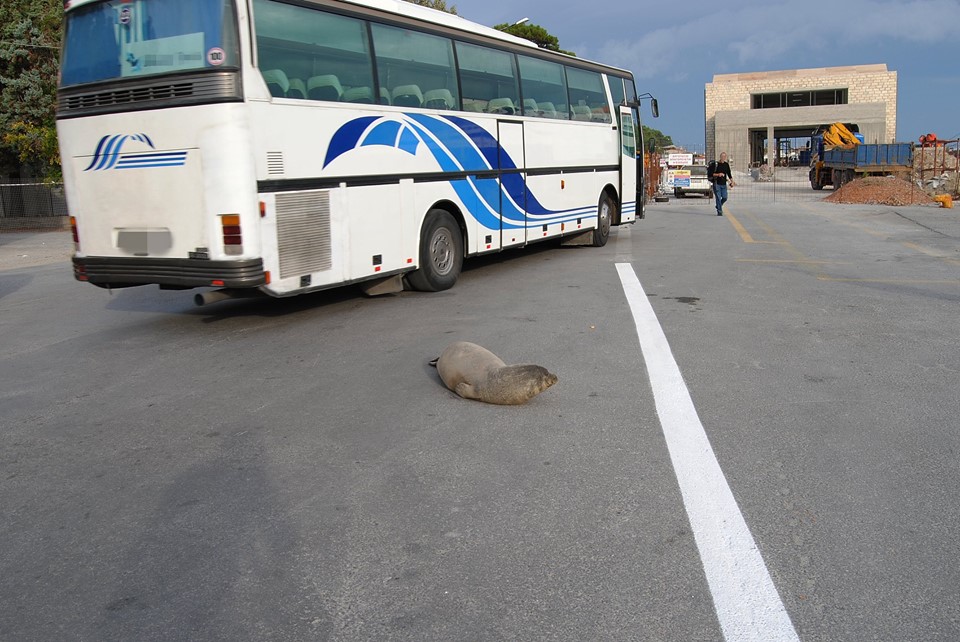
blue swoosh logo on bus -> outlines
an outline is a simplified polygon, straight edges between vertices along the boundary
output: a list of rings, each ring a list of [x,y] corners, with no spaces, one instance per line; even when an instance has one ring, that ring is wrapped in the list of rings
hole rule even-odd
[[[391,147],[415,156],[421,144],[427,148],[444,172],[485,172],[503,170],[499,180],[468,177],[449,181],[463,204],[478,221],[487,228],[523,228],[530,224],[540,225],[571,221],[596,215],[596,207],[579,208],[568,210],[552,210],[545,208],[528,188],[518,169],[517,164],[491,134],[471,121],[455,116],[437,116],[409,113],[396,116],[364,116],[343,124],[332,137],[324,163],[325,168],[339,157],[358,148],[377,145]]]
[[[151,150],[155,150],[155,145],[148,135],[144,133],[136,134],[120,134],[103,136],[98,143],[90,163],[84,171],[95,171],[115,169],[154,168],[181,166],[185,164],[188,153],[187,150],[167,152],[160,152],[154,151],[121,153],[125,143],[132,141],[140,143]]]

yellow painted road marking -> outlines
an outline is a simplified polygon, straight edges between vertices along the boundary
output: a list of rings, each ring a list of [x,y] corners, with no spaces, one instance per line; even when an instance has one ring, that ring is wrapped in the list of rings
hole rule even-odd
[[[810,259],[808,260],[771,259],[770,259],[736,259],[737,262],[754,263],[785,264],[809,264],[813,265],[817,264],[838,265],[850,265],[850,262],[835,261],[817,260]]]
[[[960,280],[955,279],[951,280],[934,280],[912,279],[880,279],[858,278],[848,278],[832,277],[825,275],[818,275],[818,280],[832,282],[869,283],[878,284],[905,285],[960,285]]]
[[[858,222],[847,221],[836,217],[822,217],[831,222],[840,225],[863,232],[874,237],[889,241],[898,242],[888,233],[872,229]],[[901,245],[912,250],[943,261],[949,264],[960,266],[960,259],[955,259],[936,252],[915,243],[900,241]],[[798,203],[799,206],[819,216],[807,203]]]
[[[910,249],[928,256],[942,260],[953,265],[960,265],[960,260],[950,258],[912,242],[901,242],[901,245]]]
[[[743,214],[760,228],[773,241],[756,241],[733,215],[725,213],[740,236],[745,243],[759,243],[776,244],[782,246],[794,259],[737,259],[736,262],[778,264],[796,264],[808,266],[827,265],[848,265],[852,263],[833,261],[822,261],[809,258],[783,237],[780,233],[748,211]],[[819,281],[842,283],[863,283],[901,285],[960,285],[960,280],[953,279],[939,280],[915,279],[846,278],[830,276],[818,270],[811,270]],[[960,260],[950,258],[915,243],[900,241],[900,245],[914,251],[940,260],[953,265],[960,265]],[[839,220],[834,221],[838,223],[887,240],[893,240],[889,235],[878,233],[862,226]]]
[[[736,218],[733,214],[728,212],[725,216],[731,223],[741,238],[746,243],[754,243],[756,242],[749,233]]]
[[[724,215],[731,223],[734,228],[740,236],[743,242],[751,244],[767,244],[780,245],[784,244],[784,241],[761,241],[755,240],[752,236],[737,219],[733,214],[727,211]]]

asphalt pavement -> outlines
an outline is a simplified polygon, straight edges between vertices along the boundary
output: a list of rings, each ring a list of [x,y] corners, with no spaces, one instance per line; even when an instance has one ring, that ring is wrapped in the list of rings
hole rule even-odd
[[[691,493],[681,490],[685,460],[672,451],[670,410],[653,399],[655,368],[641,353],[641,337],[619,273],[635,273],[669,348],[709,447],[740,515],[793,630],[800,640],[960,640],[960,420],[960,338],[960,217],[952,210],[738,200],[735,188],[723,219],[701,198],[651,205],[646,220],[615,230],[605,248],[538,246],[469,262],[453,290],[367,298],[350,288],[281,300],[237,300],[196,308],[191,293],[142,288],[107,291],[72,280],[66,234],[0,236],[0,603],[0,640],[68,640],[722,640],[750,639],[723,628],[717,607],[725,598],[704,572],[711,546],[737,563],[739,553],[691,525]],[[559,383],[522,407],[500,407],[460,399],[444,388],[428,361],[454,340],[474,340],[510,363],[540,363],[559,375]],[[46,258],[16,261],[41,247]]]

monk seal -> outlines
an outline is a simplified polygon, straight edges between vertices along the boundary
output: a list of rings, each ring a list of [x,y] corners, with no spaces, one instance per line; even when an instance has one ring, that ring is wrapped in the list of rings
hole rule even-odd
[[[498,357],[487,349],[470,342],[455,342],[446,348],[439,357],[429,363],[437,368],[443,384],[463,398],[472,399],[494,404],[509,405],[523,404],[531,398],[547,389],[558,381],[558,377],[542,366],[534,365],[507,365]]]

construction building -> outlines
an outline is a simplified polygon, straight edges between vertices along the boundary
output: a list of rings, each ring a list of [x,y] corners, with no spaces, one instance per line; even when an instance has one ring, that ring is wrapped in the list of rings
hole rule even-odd
[[[866,143],[891,143],[896,137],[897,72],[888,70],[885,64],[850,66],[717,75],[705,87],[705,138],[707,159],[713,159],[726,150],[738,168],[756,166],[770,159],[782,159],[784,150],[777,142],[807,137],[819,126],[836,122],[856,124]]]

